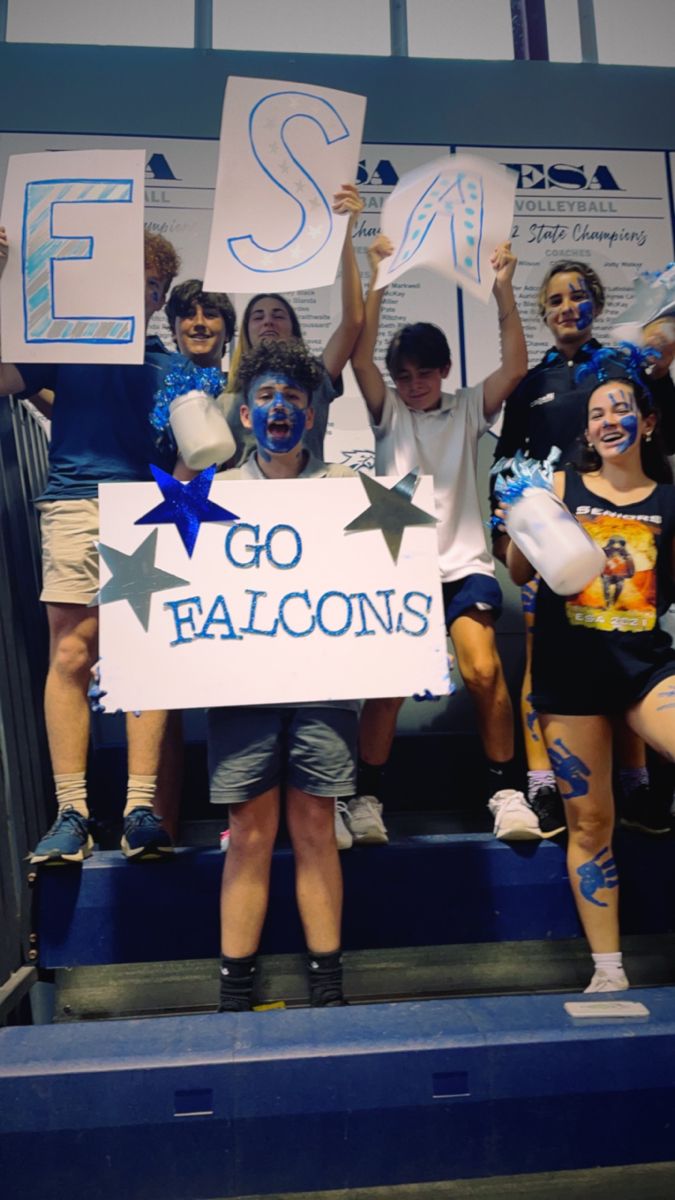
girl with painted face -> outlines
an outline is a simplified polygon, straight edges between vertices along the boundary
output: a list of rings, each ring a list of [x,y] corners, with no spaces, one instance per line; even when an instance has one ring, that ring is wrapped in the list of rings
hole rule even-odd
[[[352,240],[354,224],[363,207],[363,202],[354,184],[346,184],[334,195],[332,211],[349,215],[341,263],[342,316],[339,323],[326,344],[321,355],[324,371],[312,395],[311,405],[314,416],[313,426],[306,431],[306,444],[318,458],[323,458],[323,447],[330,405],[342,392],[341,374],[350,356],[363,322],[363,303],[361,281]],[[251,439],[239,424],[239,411],[243,398],[238,377],[241,357],[264,342],[277,343],[303,339],[298,316],[289,301],[277,293],[261,293],[249,300],[243,315],[239,340],[232,358],[228,390],[234,397],[228,416],[242,458],[247,456],[252,446]]]
[[[518,450],[538,460],[544,460],[555,445],[561,451],[560,466],[568,462],[585,427],[591,376],[579,376],[579,370],[602,348],[593,335],[593,323],[603,312],[606,292],[600,278],[588,262],[562,259],[554,263],[543,278],[536,298],[539,317],[553,338],[553,345],[506,401],[502,428],[494,459],[511,458]],[[531,635],[536,605],[536,580],[523,590],[522,602],[526,634],[526,666],[521,692],[521,710],[528,775],[528,800],[538,819],[543,838],[555,836],[564,826],[564,811],[554,785],[553,776],[536,710],[532,705],[531,658]],[[662,833],[667,807],[658,796],[650,793],[644,747],[627,729],[618,746],[619,773],[625,821],[630,822],[637,810],[641,816],[640,826],[645,832]],[[675,452],[675,389],[668,373],[668,360],[663,356],[650,364],[650,387],[669,454]],[[498,531],[493,538],[494,555],[505,563],[508,543],[505,531]]]
[[[612,850],[614,807],[611,789],[613,722],[621,717],[635,734],[671,761],[675,758],[675,654],[670,638],[658,623],[671,601],[675,542],[675,489],[659,436],[653,400],[642,372],[643,356],[633,347],[597,351],[581,371],[579,382],[590,386],[584,438],[575,467],[571,464],[553,478],[556,492],[606,555],[604,571],[577,595],[560,597],[540,581],[533,635],[532,666],[533,699],[564,806],[569,833],[568,869],[575,900],[593,955],[595,970],[587,992],[621,991],[629,986],[621,961],[618,920],[618,877]],[[533,577],[533,569],[515,545],[510,542],[506,558],[513,580],[523,586]]]

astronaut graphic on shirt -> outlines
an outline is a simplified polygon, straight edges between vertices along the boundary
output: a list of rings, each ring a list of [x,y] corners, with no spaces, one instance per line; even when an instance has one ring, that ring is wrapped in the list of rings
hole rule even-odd
[[[586,531],[602,547],[606,560],[604,570],[579,593],[568,598],[565,607],[568,621],[573,625],[581,625],[603,631],[646,632],[655,628],[657,617],[657,580],[656,576],[657,538],[660,531],[661,517],[604,512],[587,508],[579,508],[575,515]]]

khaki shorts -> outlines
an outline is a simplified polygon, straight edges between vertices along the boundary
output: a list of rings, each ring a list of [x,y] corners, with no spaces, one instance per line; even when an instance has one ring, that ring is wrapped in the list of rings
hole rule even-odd
[[[48,603],[89,604],[99,591],[99,561],[97,548],[99,519],[98,514],[98,500],[86,498],[60,501],[44,501],[39,504],[41,520],[43,586],[40,599]]]

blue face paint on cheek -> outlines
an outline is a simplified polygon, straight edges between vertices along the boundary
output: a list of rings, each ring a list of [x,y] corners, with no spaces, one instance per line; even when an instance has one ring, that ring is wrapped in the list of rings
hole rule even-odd
[[[306,410],[300,409],[286,401],[281,393],[277,393],[266,405],[252,405],[251,410],[253,429],[259,448],[270,453],[286,453],[295,448],[301,440],[306,426]],[[288,430],[284,437],[270,435],[268,425],[272,418],[287,423]]]
[[[624,453],[635,444],[637,439],[638,427],[637,414],[630,413],[620,418],[619,424],[625,432],[626,436],[624,441],[619,446],[620,452]]]
[[[593,310],[593,302],[590,300],[578,303],[576,327],[579,331],[587,328],[592,324],[594,315]]]

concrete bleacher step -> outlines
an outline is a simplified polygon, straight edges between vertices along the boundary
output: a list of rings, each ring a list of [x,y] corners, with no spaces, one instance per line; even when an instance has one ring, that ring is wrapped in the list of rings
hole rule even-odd
[[[190,1016],[137,1021],[93,1022],[0,1030],[0,1147],[5,1194],[28,1200],[60,1200],[79,1191],[85,1178],[97,1200],[184,1200],[188,1198],[262,1196],[476,1178],[672,1161],[675,1120],[675,992],[671,989],[637,990],[629,998],[646,1004],[649,1015],[634,1020],[576,1020],[564,1011],[562,996],[517,996],[358,1006],[344,1009]]]
[[[592,974],[587,947],[582,939],[542,942],[516,942],[353,951],[344,954],[344,990],[350,1004],[460,997],[554,992],[580,994]],[[123,964],[58,969],[55,973],[47,1010],[35,1010],[34,1020],[62,1022],[216,1011],[218,999],[219,959],[204,959],[165,963]],[[675,986],[675,935],[633,936],[623,939],[624,964],[633,987]],[[263,955],[259,961],[256,982],[256,1004],[282,1003],[291,1008],[307,1006],[308,998],[304,955]]]
[[[564,848],[551,842],[503,843],[486,834],[399,837],[383,847],[358,847],[342,855],[345,889],[343,947],[349,950],[495,942],[547,941],[579,937],[580,930],[567,878]],[[100,964],[154,962],[217,957],[219,944],[218,900],[223,855],[217,850],[185,849],[168,862],[131,864],[118,852],[95,853],[81,868],[50,868],[39,871],[34,893],[33,928],[40,966],[49,969]],[[618,834],[614,844],[621,880],[621,922],[625,935],[675,933],[675,841]],[[293,862],[289,848],[275,850],[269,911],[261,947],[263,954],[300,953],[304,944],[295,902]]]

